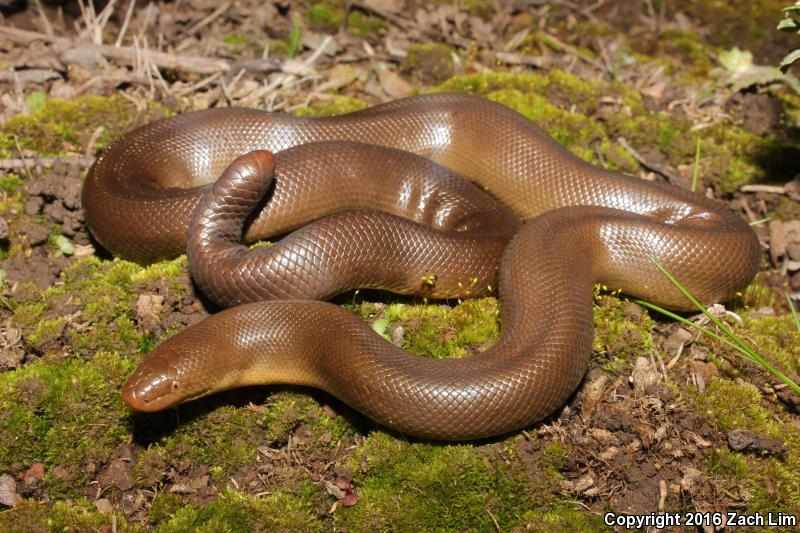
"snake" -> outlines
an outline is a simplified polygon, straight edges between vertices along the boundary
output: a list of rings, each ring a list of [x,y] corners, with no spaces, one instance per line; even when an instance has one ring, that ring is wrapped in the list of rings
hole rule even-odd
[[[676,186],[602,169],[574,155],[522,114],[478,95],[445,93],[414,96],[333,117],[305,117],[234,107],[187,112],[139,127],[110,145],[90,169],[81,192],[86,221],[97,243],[114,254],[143,264],[188,252],[190,274],[200,289],[225,309],[165,340],[143,359],[121,388],[122,399],[136,411],[154,412],[227,389],[251,385],[288,384],[322,389],[384,427],[425,440],[473,440],[511,433],[546,419],[567,403],[587,373],[593,342],[593,291],[597,284],[682,312],[693,306],[659,268],[667,270],[703,304],[729,300],[746,288],[759,269],[760,242],[746,221],[722,202]],[[357,287],[371,287],[430,298],[458,298],[490,294],[499,296],[500,335],[494,346],[465,357],[438,359],[411,354],[387,340],[351,311],[322,300]],[[271,246],[247,245],[274,236],[284,236]]]

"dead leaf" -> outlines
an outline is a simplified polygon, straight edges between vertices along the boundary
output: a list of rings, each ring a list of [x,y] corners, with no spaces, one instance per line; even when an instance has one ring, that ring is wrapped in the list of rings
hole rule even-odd
[[[348,85],[357,79],[358,79],[359,73],[356,68],[349,64],[342,64],[340,63],[331,68],[327,75],[328,80],[316,88],[317,91],[322,92],[330,90],[337,90]]]
[[[141,321],[146,326],[154,326],[159,322],[161,313],[163,309],[164,296],[153,294],[141,294],[136,303],[136,309],[137,315]]]
[[[394,71],[384,69],[378,72],[379,83],[384,93],[392,98],[403,98],[411,95],[413,91],[413,87]]]

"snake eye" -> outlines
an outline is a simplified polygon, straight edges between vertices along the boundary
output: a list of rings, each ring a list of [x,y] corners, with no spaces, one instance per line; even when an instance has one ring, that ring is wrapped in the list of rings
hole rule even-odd
[[[177,381],[173,381],[172,383],[172,387],[171,387],[173,391],[174,391],[178,390],[180,385],[179,384]]]

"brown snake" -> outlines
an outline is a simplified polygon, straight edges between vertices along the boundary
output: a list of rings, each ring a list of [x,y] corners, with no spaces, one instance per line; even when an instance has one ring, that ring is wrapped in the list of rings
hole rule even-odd
[[[252,384],[288,383],[322,388],[378,422],[408,434],[437,439],[474,439],[521,429],[547,416],[567,401],[586,372],[592,341],[592,287],[596,282],[674,309],[688,309],[684,299],[651,262],[655,258],[704,303],[726,300],[745,287],[757,271],[760,251],[756,237],[746,223],[719,202],[691,192],[598,169],[571,154],[524,117],[503,106],[475,96],[442,94],[408,98],[338,117],[308,119],[237,108],[200,111],[162,120],[135,130],[111,146],[90,171],[82,193],[86,218],[97,241],[117,255],[144,262],[179,254],[189,242],[190,269],[199,286],[224,306],[268,298],[291,299],[247,304],[223,311],[163,342],[140,365],[121,390],[124,400],[136,410],[155,411],[221,390]],[[480,294],[495,286],[499,264],[501,338],[491,349],[469,358],[438,360],[413,356],[386,341],[361,320],[335,305],[300,298],[322,298],[361,285],[435,297]],[[309,224],[273,246],[249,249],[239,244],[244,216],[255,209],[244,230],[245,241],[253,241]],[[509,211],[449,171],[488,189]],[[277,151],[273,183],[271,154],[254,150]]]

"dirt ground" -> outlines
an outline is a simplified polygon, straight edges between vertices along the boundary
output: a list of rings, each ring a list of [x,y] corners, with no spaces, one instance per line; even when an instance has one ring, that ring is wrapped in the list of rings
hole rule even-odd
[[[597,292],[594,309],[596,333],[591,370],[567,407],[545,423],[501,438],[453,446],[414,440],[379,427],[331,397],[302,388],[251,388],[201,400],[165,414],[135,415],[118,398],[119,385],[156,343],[215,312],[190,283],[184,257],[144,267],[115,259],[90,237],[80,206],[80,189],[87,169],[110,141],[155,118],[195,109],[236,105],[307,115],[340,113],[431,90],[474,92],[509,105],[543,126],[557,140],[596,165],[689,188],[697,164],[700,190],[723,201],[754,226],[763,247],[762,271],[740,298],[712,311],[796,383],[800,366],[800,336],[788,304],[800,299],[800,83],[771,69],[795,43],[775,30],[784,3],[764,0],[735,8],[712,1],[348,1],[212,1],[75,3],[0,0],[0,266],[3,278],[0,318],[0,529],[19,530],[390,530],[624,530],[602,522],[607,511],[624,515],[703,512],[710,523],[667,530],[760,530],[755,526],[714,524],[712,513],[800,515],[800,395],[727,345],[622,297]],[[384,321],[387,336],[410,351],[457,356],[482,350],[498,336],[494,298],[437,305],[368,292],[346,295],[336,300],[371,322]],[[703,315],[683,315],[700,324]]]

